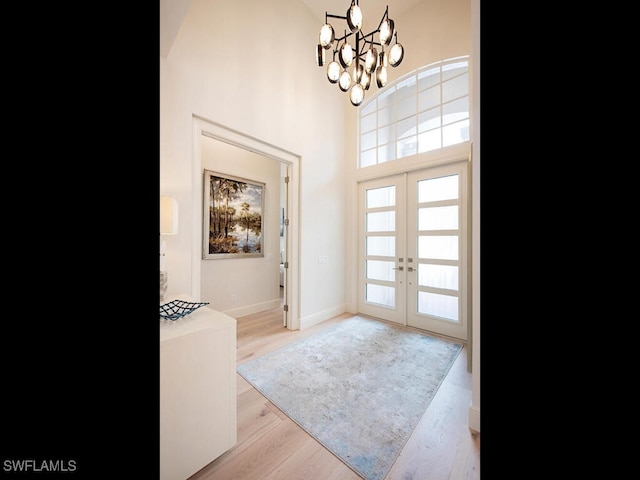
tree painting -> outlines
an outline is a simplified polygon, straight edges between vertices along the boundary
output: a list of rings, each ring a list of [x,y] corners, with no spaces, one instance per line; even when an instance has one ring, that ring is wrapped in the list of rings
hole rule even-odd
[[[209,211],[208,238],[204,258],[220,258],[217,256],[262,256],[262,219],[264,184],[229,176],[222,176],[205,170],[205,188],[208,192],[208,201],[206,205]]]

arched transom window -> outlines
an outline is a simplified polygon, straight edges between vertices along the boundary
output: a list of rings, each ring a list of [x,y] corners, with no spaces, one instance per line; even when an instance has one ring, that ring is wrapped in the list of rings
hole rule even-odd
[[[360,144],[359,167],[362,168],[457,144],[469,140],[469,87],[468,56],[464,56],[440,61],[420,68],[389,84],[379,93],[366,102],[360,110]]]

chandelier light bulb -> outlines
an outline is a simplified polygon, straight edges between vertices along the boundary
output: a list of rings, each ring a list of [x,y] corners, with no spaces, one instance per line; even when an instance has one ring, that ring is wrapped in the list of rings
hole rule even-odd
[[[347,23],[351,31],[352,32],[356,32],[362,28],[363,21],[363,17],[362,12],[359,6],[352,3],[352,4],[348,10],[346,15],[347,19]]]
[[[359,106],[362,102],[364,98],[364,90],[361,84],[357,83],[354,83],[350,91],[350,99],[351,103],[355,106]]]
[[[387,70],[386,66],[382,65],[380,66],[379,66],[376,72],[376,81],[378,88],[381,88],[385,86],[387,82]]]
[[[401,44],[397,43],[391,48],[389,54],[389,63],[393,68],[399,65],[403,59],[404,55],[404,50]]]
[[[389,45],[392,39],[394,32],[394,21],[390,19],[385,19],[387,20],[383,21],[380,27],[380,38],[381,42],[385,45]]]
[[[323,48],[328,49],[331,47],[335,38],[335,33],[333,28],[329,23],[322,25],[319,36],[319,41]]]
[[[328,79],[331,83],[335,83],[339,80],[340,74],[340,68],[339,64],[335,61],[333,61],[328,65],[327,70],[327,75]]]
[[[351,45],[345,42],[342,46],[339,52],[339,60],[343,68],[347,68],[353,63],[354,53]]]
[[[368,90],[370,86],[371,82],[371,76],[365,69],[362,74],[362,76],[360,80],[360,84],[362,85],[365,90]]]
[[[351,85],[351,77],[350,73],[346,70],[344,70],[341,74],[339,80],[339,88],[344,92],[348,91]]]

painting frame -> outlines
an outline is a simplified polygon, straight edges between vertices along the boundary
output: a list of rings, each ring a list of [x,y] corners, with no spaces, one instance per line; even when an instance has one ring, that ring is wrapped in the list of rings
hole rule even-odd
[[[203,214],[202,259],[206,260],[219,259],[264,257],[263,241],[264,237],[265,183],[236,176],[204,169],[203,176]]]

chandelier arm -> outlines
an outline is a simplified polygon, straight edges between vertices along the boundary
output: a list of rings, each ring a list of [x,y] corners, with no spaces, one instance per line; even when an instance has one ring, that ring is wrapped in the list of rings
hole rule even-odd
[[[353,32],[348,32],[350,33],[345,33],[345,35],[341,37],[336,37],[334,41],[337,43],[338,43],[344,40],[346,41],[347,38],[356,34]]]
[[[377,33],[379,33],[379,30],[375,30],[370,33],[365,35],[361,35],[362,40],[367,44],[373,45],[377,45],[381,46],[383,44],[374,40],[373,41],[373,36]],[[371,40],[367,40],[367,37],[371,37]]]
[[[380,21],[376,31],[379,32],[382,25],[384,21],[388,19],[388,5],[387,5],[384,13]]]
[[[366,51],[365,50],[368,44],[369,45],[377,45],[382,47],[382,44],[373,40],[367,40],[366,37],[372,36],[376,33],[375,31],[359,38],[363,41],[362,46],[360,49],[356,48],[356,53],[358,57],[362,57],[366,55]]]

